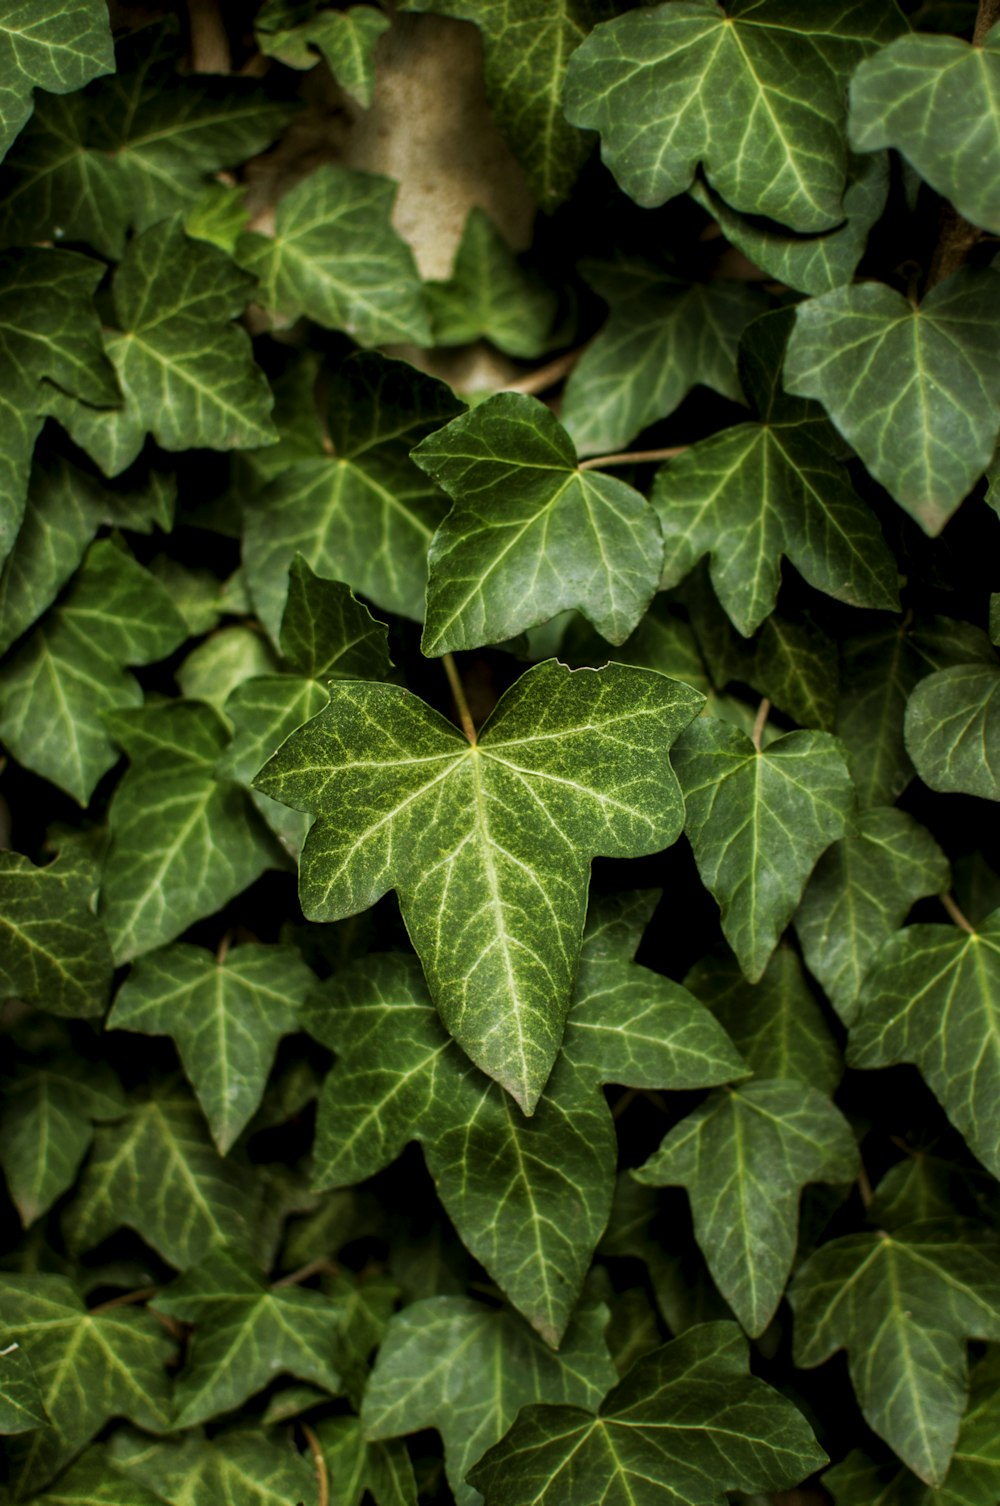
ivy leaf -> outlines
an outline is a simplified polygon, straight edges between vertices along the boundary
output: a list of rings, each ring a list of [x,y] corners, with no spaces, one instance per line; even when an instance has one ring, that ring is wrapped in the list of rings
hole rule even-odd
[[[849,130],[855,150],[870,151],[889,146],[899,150],[925,181],[954,204],[964,218],[996,235],[1000,230],[1000,32],[995,25],[976,47],[954,36],[912,35],[898,38],[862,64],[851,80]]]
[[[159,1431],[169,1423],[169,1383],[165,1366],[174,1346],[152,1314],[129,1305],[89,1313],[72,1285],[64,1277],[51,1275],[19,1276],[4,1273],[0,1279],[0,1307],[4,1328],[13,1335],[33,1369],[49,1422],[10,1448],[11,1480],[19,1496],[40,1488],[111,1419],[124,1414],[140,1426]]]
[[[106,1027],[172,1036],[221,1154],[225,1156],[252,1117],[261,1100],[280,1037],[298,1029],[298,1011],[315,979],[294,946],[241,946],[220,959],[201,948],[180,944],[140,958],[118,993]]]
[[[55,1015],[93,1017],[103,1013],[113,975],[113,963],[104,930],[92,910],[92,886],[67,858],[37,869],[26,856],[12,852],[0,852],[0,983],[0,996],[20,998]]]
[[[559,297],[537,274],[521,266],[509,245],[482,208],[475,204],[468,213],[449,279],[426,283],[425,291],[435,345],[447,347],[465,344],[484,338],[509,356],[524,359],[537,358],[549,348]]]
[[[533,192],[544,209],[552,210],[567,197],[590,150],[590,142],[569,124],[560,102],[567,59],[596,21],[614,12],[610,0],[523,0],[514,11],[505,0],[406,0],[403,9],[451,16],[475,24],[481,33],[487,99],[492,115],[521,164]]]
[[[591,855],[634,856],[660,850],[680,834],[679,788],[665,753],[702,701],[697,691],[649,672],[618,665],[572,672],[550,660],[529,670],[503,697],[474,745],[434,710],[400,687],[356,682],[332,686],[330,705],[287,741],[258,777],[257,787],[283,803],[318,815],[302,852],[299,893],[307,918],[329,920],[360,912],[393,886],[444,1025],[474,1061],[511,1093],[527,1114],[533,1111],[558,1052],[579,956]]]
[[[574,447],[557,419],[540,400],[521,394],[497,394],[423,440],[412,452],[412,459],[450,494],[455,504],[431,541],[423,653],[430,656],[507,640],[571,607],[577,607],[607,640],[621,644],[645,613],[658,584],[662,548],[656,516],[640,493],[615,478],[578,467]]]
[[[235,256],[240,265],[260,280],[254,300],[270,313],[290,319],[303,315],[328,328],[345,330],[362,345],[406,341],[429,345],[430,333],[419,276],[412,251],[390,222],[398,185],[394,180],[375,174],[327,165],[319,168],[282,196],[277,208],[274,237],[250,231],[240,237]]]
[[[117,962],[127,961],[174,938],[195,921],[218,910],[275,862],[276,851],[242,789],[215,779],[215,766],[228,741],[226,726],[220,715],[204,702],[175,700],[117,713],[107,719],[111,735],[129,756],[130,765],[114,793],[109,814],[111,840],[101,885],[102,915]]]
[[[171,1265],[184,1270],[203,1257],[214,1242],[244,1243],[247,1238],[247,1178],[239,1167],[220,1158],[205,1130],[201,1113],[193,1099],[174,1083],[151,1088],[135,1098],[126,1118],[112,1127],[98,1127],[93,1148],[63,1222],[69,1245],[75,1251],[89,1250],[123,1226],[132,1228]]]
[[[379,1443],[366,1441],[358,1418],[344,1416],[322,1420],[315,1430],[333,1487],[332,1506],[361,1506],[366,1490],[379,1506],[417,1506],[417,1488],[411,1463],[405,1445],[399,1442]]]
[[[794,920],[806,962],[845,1024],[851,1024],[857,1012],[857,1002],[864,979],[880,947],[903,923],[912,905],[921,898],[947,890],[951,879],[948,861],[928,831],[904,812],[883,806],[860,814],[852,830],[823,854],[806,888]]]
[[[839,1348],[846,1348],[852,1383],[866,1421],[925,1483],[938,1486],[946,1476],[967,1399],[965,1339],[1000,1339],[1000,1242],[993,1236],[951,1222],[914,1223],[899,1231],[849,1235],[822,1246],[800,1267],[789,1293],[795,1316],[795,1362],[807,1368],[823,1363]]]
[[[907,700],[925,667],[902,624],[891,622],[864,635],[847,639],[842,646],[841,689],[834,728],[845,746],[860,805],[865,808],[891,805],[909,784],[914,772],[904,744],[904,717]]]
[[[715,281],[687,284],[661,268],[635,259],[609,265],[593,264],[583,267],[589,282],[610,307],[608,322],[586,349],[567,381],[560,418],[582,455],[622,450],[641,430],[673,413],[696,384],[704,385],[737,403],[744,400],[735,365],[739,338],[748,321],[760,312],[760,299],[745,282]]]
[[[883,945],[862,989],[858,1017],[851,1030],[848,1057],[852,1065],[870,1068],[908,1061],[914,1062],[948,1115],[978,1157],[996,1176],[1000,1173],[1000,913],[996,911],[972,934],[951,925],[923,924],[904,928]]]
[[[217,1431],[210,1440],[191,1433],[176,1441],[162,1441],[129,1430],[117,1429],[108,1445],[112,1462],[128,1479],[153,1491],[157,1500],[173,1503],[183,1501],[185,1506],[219,1506],[223,1502],[238,1502],[240,1506],[287,1506],[293,1502],[311,1502],[316,1496],[316,1476],[312,1465],[292,1448],[256,1428],[252,1431]]]
[[[658,470],[651,498],[664,532],[665,554],[662,587],[675,586],[704,554],[709,554],[712,585],[731,622],[745,637],[753,634],[775,606],[781,577],[781,558],[785,555],[812,586],[852,605],[891,609],[897,606],[897,567],[872,513],[857,496],[834,452],[836,440],[817,405],[790,399],[781,388],[781,363],[792,315],[781,310],[753,321],[741,341],[739,369],[743,389],[759,414],[758,421],[730,428],[692,446]]]
[[[946,668],[921,679],[907,702],[904,729],[906,748],[922,780],[932,789],[947,793],[962,793],[1000,801],[1000,666],[968,664]]]
[[[30,1363],[18,1342],[5,1343],[0,1353],[0,1434],[10,1436],[45,1426],[47,1419],[40,1391]]]
[[[57,0],[17,0],[7,9],[0,23],[0,155],[4,155],[32,111],[32,89],[38,87],[59,94],[76,91],[97,75],[114,71],[114,52],[106,8],[101,0],[72,0],[68,5]]]
[[[0,1105],[0,1158],[12,1202],[26,1227],[37,1220],[72,1184],[93,1137],[92,1121],[118,1119],[125,1111],[125,1102],[118,1079],[104,1062],[88,1062],[70,1052],[60,1052],[48,1060],[35,1060],[30,1067],[22,1065],[4,1085],[3,1099]]]
[[[311,3],[302,4],[297,0],[268,0],[254,20],[255,35],[261,52],[297,69],[313,68],[320,53],[337,82],[365,109],[372,105],[375,85],[375,50],[378,39],[390,26],[390,17],[370,5],[353,5],[342,11],[315,8]]]
[[[187,628],[165,588],[112,539],[93,543],[67,595],[0,671],[0,732],[11,752],[23,765],[46,777],[85,806],[103,775],[120,757],[109,736],[103,713],[142,703],[142,690],[125,665],[141,666],[164,658],[187,637]]]
[[[821,401],[838,429],[857,452],[868,470],[929,535],[937,535],[989,464],[1000,423],[1000,380],[993,357],[1000,328],[1000,274],[988,269],[963,269],[931,289],[917,308],[888,286],[871,282],[838,289],[799,305],[785,360],[784,377],[788,392]]]
[[[249,498],[245,511],[243,564],[256,609],[267,630],[277,638],[286,597],[289,567],[297,551],[317,573],[343,580],[384,609],[422,620],[428,546],[447,505],[440,492],[408,458],[412,445],[464,409],[448,387],[404,364],[370,352],[351,356],[328,382],[327,416],[333,453],[291,465],[257,496]]]
[[[283,1372],[337,1395],[341,1379],[331,1360],[341,1316],[337,1306],[321,1293],[292,1286],[270,1288],[257,1271],[225,1250],[217,1250],[157,1295],[153,1307],[166,1315],[194,1325],[194,1332],[184,1369],[176,1382],[174,1426],[185,1429],[235,1409]]]
[[[89,1448],[50,1486],[31,1498],[39,1506],[158,1506],[164,1498],[136,1480],[130,1479],[114,1467],[104,1446],[96,1445]]]
[[[272,400],[264,374],[253,364],[248,334],[232,323],[244,310],[253,281],[216,247],[187,238],[179,215],[130,239],[111,285],[118,328],[105,336],[105,346],[125,396],[125,407],[106,414],[59,395],[49,400],[48,408],[108,476],[118,475],[139,455],[147,429],[164,449],[176,451],[196,447],[224,450],[268,444],[277,437],[269,416]]]
[[[477,1491],[464,1483],[471,1465],[502,1437],[522,1406],[547,1399],[575,1406],[596,1406],[605,1388],[614,1382],[614,1371],[602,1339],[604,1310],[590,1306],[582,1309],[556,1354],[513,1314],[464,1297],[441,1296],[414,1302],[392,1318],[363,1402],[362,1422],[366,1438],[380,1441],[433,1426],[444,1439],[447,1478],[459,1506],[476,1506]]]
[[[598,1506],[598,1502],[630,1500],[641,1506],[671,1497],[694,1506],[723,1506],[727,1489],[772,1490],[795,1484],[825,1460],[808,1425],[790,1401],[749,1373],[749,1346],[731,1322],[698,1326],[641,1358],[625,1378],[609,1391],[597,1412],[574,1405],[525,1407],[505,1437],[480,1460],[467,1478],[484,1496],[488,1506]]]
[[[862,6],[847,0],[823,0],[796,14],[791,26],[786,7],[775,0],[728,0],[725,9],[709,0],[676,0],[672,3],[629,13],[598,27],[570,60],[564,99],[568,119],[601,132],[603,157],[623,190],[645,208],[654,207],[689,188],[700,163],[712,188],[734,209],[776,220],[803,234],[821,231],[840,223],[846,181],[845,84],[858,61],[903,29],[898,10],[885,0]],[[706,100],[726,99],[725,111],[706,109]]]
[[[743,732],[714,718],[704,716],[687,729],[674,747],[673,758],[686,803],[686,830],[702,880],[719,903],[723,931],[749,981],[759,980],[781,935],[794,914],[811,871],[826,848],[845,833],[854,805],[853,788],[840,743],[826,732],[791,732],[759,750]]]

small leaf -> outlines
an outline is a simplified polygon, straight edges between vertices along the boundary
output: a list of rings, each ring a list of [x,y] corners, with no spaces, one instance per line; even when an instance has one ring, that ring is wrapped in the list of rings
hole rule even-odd
[[[1000,665],[967,664],[949,667],[923,678],[908,699],[905,721],[905,745],[920,777],[932,789],[947,793],[962,793],[996,801],[1000,799]]]
[[[352,5],[345,10],[317,9],[310,3],[302,4],[300,0],[268,0],[255,17],[254,30],[261,52],[297,69],[313,68],[320,53],[337,82],[364,108],[372,106],[375,85],[375,52],[378,39],[391,26],[390,17],[370,5]]]
[[[95,76],[114,71],[114,56],[107,10],[101,0],[25,0],[8,8],[0,22],[0,75],[4,79],[0,95],[0,158],[4,155],[31,112],[34,86],[58,94],[69,93],[82,87]]]
[[[0,996],[17,997],[57,1015],[93,1017],[104,1012],[113,972],[113,964],[105,932],[93,912],[91,883],[64,857],[44,868],[36,868],[26,856],[12,852],[0,852],[0,978]]]
[[[542,355],[552,343],[551,333],[558,306],[558,294],[537,275],[519,264],[510,246],[481,207],[474,204],[467,216],[449,280],[427,282],[425,290],[435,345],[449,347],[484,339],[514,358],[533,359]]]
[[[615,478],[579,468],[572,443],[552,412],[536,398],[520,394],[497,394],[423,440],[412,452],[412,459],[449,493],[455,504],[431,541],[423,651],[428,657],[509,639],[571,607],[577,607],[607,640],[619,644],[634,630],[652,599],[660,574],[661,543],[656,515],[637,491]]]

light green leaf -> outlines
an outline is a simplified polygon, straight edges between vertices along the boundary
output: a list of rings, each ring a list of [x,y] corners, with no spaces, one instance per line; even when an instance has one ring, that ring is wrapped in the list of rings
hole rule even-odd
[[[277,851],[252,809],[244,791],[215,777],[215,766],[227,743],[226,727],[219,714],[204,702],[176,701],[151,704],[140,710],[120,712],[109,718],[110,734],[129,756],[130,766],[115,791],[109,813],[111,840],[101,885],[102,915],[118,962],[127,961],[176,937],[195,921],[218,910],[277,861]]]
[[[93,912],[92,886],[67,857],[37,869],[26,856],[13,852],[0,853],[0,997],[16,997],[56,1015],[94,1017],[104,1012],[114,967],[104,930]]]
[[[367,1490],[378,1506],[417,1506],[417,1487],[406,1446],[399,1442],[368,1442],[365,1438],[358,1417],[342,1416],[321,1421],[315,1431],[326,1462],[331,1485],[331,1506],[360,1506]]]
[[[1000,666],[975,664],[952,666],[923,678],[913,691],[907,703],[904,727],[906,747],[919,776],[932,789],[947,793],[962,793],[1000,801]]]
[[[736,210],[769,217],[805,234],[825,230],[841,221],[847,170],[845,84],[858,61],[904,29],[901,16],[888,0],[819,0],[795,13],[794,25],[780,0],[727,0],[725,9],[709,0],[675,0],[671,3],[634,11],[598,27],[570,61],[564,100],[569,120],[601,131],[603,156],[623,190],[644,207],[653,207],[688,189],[700,164],[712,188]],[[721,98],[726,109],[712,107]]]
[[[0,732],[14,757],[86,805],[101,778],[120,757],[108,733],[104,713],[143,703],[141,687],[125,667],[145,665],[165,657],[187,637],[187,626],[161,584],[112,539],[93,543],[66,596],[0,670]]]
[[[297,551],[318,574],[343,580],[384,609],[422,620],[428,545],[447,508],[446,499],[408,458],[414,444],[464,409],[448,387],[404,364],[370,352],[349,357],[328,382],[327,414],[333,453],[291,464],[246,505],[243,562],[248,585],[262,623],[277,638],[287,591],[288,570]]]
[[[248,231],[238,241],[236,257],[240,265],[260,280],[254,300],[270,314],[289,320],[304,315],[326,328],[344,330],[364,346],[393,341],[432,343],[419,275],[412,251],[391,224],[391,213],[399,184],[389,178],[344,167],[322,165],[283,196],[278,204],[274,237]]]
[[[1000,1339],[1000,1241],[969,1226],[931,1222],[910,1225],[901,1231],[848,1235],[824,1245],[799,1268],[789,1294],[795,1314],[795,1363],[807,1368],[823,1363],[837,1350],[846,1348],[851,1381],[866,1421],[919,1477],[933,1486],[945,1479],[967,1399],[966,1338]]]
[[[5,1082],[0,1110],[0,1159],[11,1198],[25,1227],[36,1221],[72,1184],[93,1137],[91,1121],[113,1120],[125,1114],[125,1102],[119,1082],[105,1062],[91,1062],[70,1052],[60,1052],[49,1058],[34,1058],[30,1066],[24,1064]]]
[[[746,1084],[714,1092],[668,1134],[656,1152],[634,1174],[640,1182],[655,1186],[685,1186],[690,1197],[696,1237],[718,1288],[750,1335],[760,1335],[774,1316],[793,1265],[797,1239],[799,1201],[802,1188],[809,1182],[853,1182],[860,1160],[852,1130],[837,1109],[818,1091],[797,1081],[756,1079]]]
[[[4,155],[32,111],[32,88],[39,87],[56,94],[71,93],[97,75],[114,71],[114,56],[107,9],[101,0],[12,0],[0,20],[0,158]]]
[[[224,707],[230,694],[248,680],[275,672],[279,666],[267,640],[257,627],[240,623],[223,626],[194,647],[175,672],[175,679],[182,696],[189,699],[206,701],[225,715]]]
[[[447,1478],[459,1506],[477,1506],[478,1492],[465,1482],[470,1466],[501,1438],[523,1405],[547,1400],[578,1406],[596,1406],[605,1388],[614,1383],[614,1372],[603,1341],[604,1310],[583,1307],[557,1353],[553,1353],[515,1314],[463,1297],[443,1296],[415,1302],[394,1317],[378,1355],[361,1413],[365,1437],[379,1441],[433,1426],[444,1439]]]
[[[723,931],[749,981],[759,980],[781,935],[795,911],[811,871],[826,848],[844,834],[854,806],[853,788],[840,743],[826,732],[791,732],[759,750],[742,732],[711,717],[702,717],[681,736],[672,753],[687,807],[685,827],[702,880],[720,905]]]
[[[105,335],[105,346],[125,396],[125,408],[106,413],[57,394],[46,406],[107,475],[118,475],[139,455],[148,429],[163,448],[176,451],[196,447],[224,450],[268,444],[277,436],[268,415],[273,401],[265,377],[253,362],[248,335],[232,323],[244,310],[253,281],[216,247],[186,237],[180,215],[131,238],[112,281],[112,293],[118,329]]]
[[[506,392],[492,397],[423,440],[412,452],[412,459],[448,492],[455,504],[431,541],[423,651],[428,656],[504,641],[574,606],[612,643],[623,643],[644,615],[658,584],[662,549],[656,515],[639,492],[615,478],[578,467],[573,444],[552,412],[538,398]]]
[[[252,1117],[262,1097],[280,1037],[298,1029],[298,1011],[316,980],[294,947],[276,944],[239,946],[220,960],[204,949],[180,944],[139,959],[118,993],[106,1027],[172,1036],[221,1154],[225,1156]]]
[[[891,147],[899,150],[925,181],[954,204],[965,219],[996,234],[1000,232],[1000,31],[995,24],[980,45],[973,46],[955,36],[912,35],[898,38],[863,63],[851,80],[849,127],[851,143],[859,152]]]
[[[744,636],[751,636],[774,608],[781,579],[781,557],[786,556],[810,585],[854,606],[897,607],[897,568],[874,517],[856,493],[834,452],[837,441],[817,405],[790,399],[781,388],[781,361],[793,315],[781,310],[752,322],[740,343],[740,372],[743,389],[760,414],[756,422],[740,424],[697,443],[659,469],[651,496],[666,539],[662,587],[675,586],[704,554],[709,554],[712,585],[730,620]]]
[[[271,1287],[253,1267],[224,1250],[217,1250],[158,1294],[154,1302],[155,1310],[194,1325],[194,1334],[175,1389],[176,1427],[185,1429],[235,1409],[281,1374],[290,1374],[337,1395],[341,1379],[332,1361],[341,1315],[338,1306],[321,1293],[295,1286]]]
[[[862,983],[881,945],[902,925],[912,905],[919,899],[948,889],[950,881],[949,863],[929,832],[901,810],[885,807],[864,811],[846,836],[829,848],[820,860],[806,888],[794,920],[805,960],[845,1024],[852,1024]]]
[[[318,815],[301,855],[300,896],[307,918],[330,920],[358,913],[394,887],[444,1025],[477,1064],[511,1093],[528,1114],[534,1109],[558,1052],[581,946],[591,855],[636,856],[665,848],[680,834],[680,793],[665,753],[702,701],[697,692],[650,672],[612,664],[599,671],[570,671],[552,661],[535,666],[506,692],[474,745],[424,702],[399,687],[355,682],[332,686],[330,705],[287,741],[258,777],[257,787],[283,803]]]
[[[378,38],[391,26],[390,18],[377,8],[367,5],[353,5],[344,10],[317,9],[309,0],[269,0],[256,15],[254,26],[257,42],[263,54],[276,57],[288,66],[299,69],[313,68],[320,53],[337,82],[363,107],[370,107],[374,96],[376,70],[375,51]]]
[[[937,535],[989,464],[1000,425],[1000,378],[994,357],[1000,329],[1000,274],[990,269],[963,269],[931,289],[917,307],[888,286],[872,282],[839,289],[799,304],[785,359],[784,380],[790,393],[819,400],[870,472],[929,535]]]
[[[558,307],[558,294],[536,273],[521,266],[509,245],[481,207],[474,204],[468,214],[449,280],[426,283],[425,291],[435,345],[448,347],[485,339],[513,358],[532,359],[539,357],[552,345],[551,333]]]
[[[316,1475],[312,1463],[282,1441],[255,1430],[217,1432],[210,1440],[191,1433],[178,1440],[163,1442],[129,1430],[117,1429],[108,1447],[112,1462],[126,1476],[154,1491],[157,1499],[175,1506],[283,1506],[316,1500]]]
[[[241,1168],[220,1158],[206,1132],[201,1112],[191,1096],[176,1084],[166,1084],[137,1095],[124,1121],[97,1130],[93,1150],[62,1223],[72,1250],[87,1251],[122,1227],[132,1228],[171,1265],[184,1270],[202,1258],[214,1242],[228,1242],[238,1247],[247,1240],[248,1179]]]
[[[658,266],[632,259],[615,264],[584,264],[586,277],[610,307],[609,319],[575,366],[566,385],[560,417],[581,454],[606,453],[623,449],[642,429],[670,415],[699,383],[738,403],[744,401],[735,363],[739,338],[748,321],[761,311],[761,300],[745,282],[685,283]]]
[[[0,1275],[0,1311],[3,1327],[21,1347],[34,1372],[49,1422],[10,1447],[11,1482],[20,1497],[41,1487],[112,1418],[125,1415],[140,1426],[159,1431],[169,1423],[169,1383],[165,1363],[175,1347],[152,1314],[131,1305],[89,1314],[70,1281],[55,1275]]]
[[[492,1506],[590,1506],[619,1501],[645,1506],[669,1500],[692,1506],[724,1506],[727,1489],[771,1490],[796,1484],[825,1460],[805,1420],[790,1401],[749,1373],[749,1348],[734,1323],[712,1323],[697,1327],[640,1359],[625,1378],[610,1390],[597,1411],[576,1406],[528,1406],[504,1438],[467,1476]]]
[[[45,1425],[47,1419],[40,1391],[30,1363],[17,1341],[8,1343],[4,1337],[0,1351],[0,1435],[7,1436],[30,1431]]]
[[[955,926],[923,924],[905,928],[885,943],[865,981],[848,1049],[851,1065],[873,1068],[905,1061],[914,1062],[951,1120],[983,1163],[997,1176],[1000,1171],[1000,911],[996,911],[972,935]]]

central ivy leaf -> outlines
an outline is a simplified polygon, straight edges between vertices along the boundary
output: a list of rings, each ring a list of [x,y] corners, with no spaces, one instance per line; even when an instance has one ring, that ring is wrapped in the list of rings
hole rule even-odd
[[[740,343],[739,371],[744,393],[760,414],[756,422],[741,424],[699,442],[659,469],[651,499],[659,514],[666,544],[662,586],[675,586],[707,552],[713,588],[731,621],[744,636],[751,636],[775,607],[781,576],[781,559],[784,554],[811,585],[850,605],[892,609],[898,605],[897,568],[873,514],[856,493],[834,452],[837,440],[817,405],[789,398],[781,387],[781,362],[793,315],[782,310],[753,321]]]
[[[826,1461],[807,1423],[791,1402],[749,1373],[749,1348],[736,1326],[725,1322],[700,1325],[643,1357],[605,1397],[597,1414],[577,1406],[524,1406],[506,1436],[479,1461],[467,1478],[491,1506],[600,1506],[610,1502],[652,1506],[668,1500],[691,1506],[724,1506],[727,1490],[772,1491],[794,1485]]]
[[[1000,423],[1000,374],[995,357],[1000,328],[1000,273],[987,269],[963,269],[931,289],[917,307],[889,286],[871,282],[841,288],[798,305],[783,372],[789,392],[819,400],[870,472],[929,535],[937,535],[990,463]]]
[[[255,781],[266,795],[318,816],[303,849],[298,882],[306,917],[326,921],[360,912],[393,887],[444,1025],[473,1060],[512,1094],[527,1114],[533,1112],[558,1052],[579,958],[592,856],[636,856],[657,851],[677,840],[683,820],[680,791],[666,752],[703,703],[699,692],[651,672],[615,664],[573,672],[551,660],[533,667],[506,692],[474,744],[438,713],[401,687],[355,682],[331,687],[331,704],[289,738]]]
[[[799,1268],[789,1293],[795,1316],[795,1363],[808,1367],[821,1364],[840,1348],[846,1348],[852,1383],[866,1421],[922,1480],[937,1486],[945,1477],[967,1401],[966,1338],[1000,1341],[1000,1241],[971,1227],[939,1222],[913,1223],[897,1231],[849,1235],[826,1243]]]
[[[670,3],[634,11],[597,27],[570,60],[564,99],[569,120],[601,132],[603,155],[624,191],[644,207],[654,207],[689,188],[700,163],[711,186],[735,209],[772,218],[804,233],[828,229],[843,218],[842,199],[846,183],[845,86],[858,61],[904,29],[892,0],[813,0],[790,18],[785,0],[728,0],[724,8],[710,0],[674,0]]]
[[[0,993],[43,1008],[56,1015],[94,1017],[104,1012],[114,967],[104,930],[92,910],[92,884],[64,858],[39,869],[26,857],[13,852],[0,852]]]
[[[101,0],[12,0],[0,18],[0,154],[1,159],[32,111],[32,89],[36,86],[58,95],[79,89],[97,75],[114,71],[114,54],[106,4]]]
[[[534,397],[513,393],[495,395],[422,441],[411,458],[446,490],[456,504],[435,534],[430,547],[426,621],[421,648],[429,656],[504,641],[575,606],[613,644],[623,643],[644,615],[659,582],[662,548],[656,515],[639,492],[615,478],[579,468],[571,440],[550,410]]]

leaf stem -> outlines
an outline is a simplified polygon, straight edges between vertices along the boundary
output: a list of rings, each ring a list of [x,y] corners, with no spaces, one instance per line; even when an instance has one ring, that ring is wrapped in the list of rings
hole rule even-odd
[[[122,1294],[100,1304],[89,1310],[91,1315],[106,1312],[122,1306],[134,1305],[148,1301],[158,1293],[159,1288],[155,1286],[150,1286]]]
[[[327,1257],[319,1257],[271,1283],[272,1290],[299,1284],[316,1274],[337,1274],[338,1268],[336,1264]]]
[[[529,395],[536,395],[549,389],[569,373],[577,363],[587,346],[581,345],[522,377],[514,379],[500,390]]]
[[[866,1167],[861,1163],[857,1179],[857,1185],[862,1204],[866,1211],[870,1208],[873,1198],[873,1191]]]
[[[463,730],[471,744],[475,746],[477,742],[477,733],[454,658],[451,653],[444,653],[442,662],[450,687],[455,705]]]
[[[318,1491],[318,1506],[329,1506],[329,1482],[326,1462],[318,1439],[312,1428],[307,1423],[300,1423],[303,1435],[313,1457],[317,1479]]]
[[[612,466],[662,461],[674,458],[687,450],[690,446],[682,445],[642,451],[614,453],[587,459],[579,462],[578,470],[602,469]]]
[[[975,929],[965,916],[950,893],[946,892],[937,896],[953,922],[970,935],[976,935]]]
[[[1000,18],[1000,0],[979,0],[978,12],[973,35],[973,45],[978,47],[982,45],[988,33]]]
[[[762,751],[761,743],[763,734],[768,718],[771,707],[770,698],[764,697],[761,701],[758,708],[751,735],[754,748],[758,754]]]

